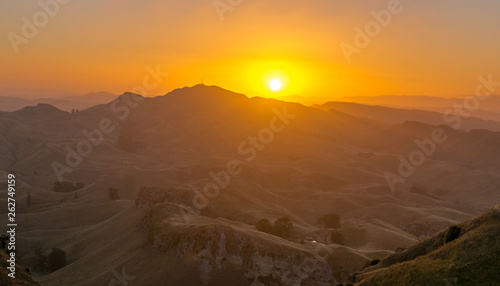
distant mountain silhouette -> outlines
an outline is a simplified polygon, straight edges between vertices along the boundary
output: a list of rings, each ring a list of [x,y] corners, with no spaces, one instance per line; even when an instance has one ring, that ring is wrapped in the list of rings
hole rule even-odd
[[[407,121],[418,121],[424,123],[436,125],[446,124],[443,118],[443,113],[425,110],[413,109],[392,108],[384,106],[376,106],[347,102],[329,102],[321,105],[315,105],[313,106],[325,110],[329,110],[334,109],[354,116],[363,117],[392,124],[398,124]],[[494,131],[500,131],[500,122],[496,121],[486,120],[472,116],[471,117],[462,119],[463,121],[460,128],[464,130],[479,129],[486,129]]]
[[[429,96],[408,96],[389,95],[385,96],[366,96],[344,97],[338,99],[338,101],[345,102],[354,102],[362,104],[384,106],[397,108],[414,109],[418,109],[443,113],[458,106],[463,106],[465,97],[461,98],[445,98]],[[474,111],[471,116],[488,120],[500,121],[500,95],[492,95],[486,100],[479,103],[481,103],[478,110]]]
[[[73,109],[77,109],[81,110],[100,104],[107,103],[116,98],[116,95],[108,92],[97,92],[80,96],[76,96],[52,98],[45,98],[33,99],[4,96],[0,96],[0,111],[13,111],[18,110],[26,106],[34,106],[41,103],[53,105],[62,110],[66,111],[70,111]]]

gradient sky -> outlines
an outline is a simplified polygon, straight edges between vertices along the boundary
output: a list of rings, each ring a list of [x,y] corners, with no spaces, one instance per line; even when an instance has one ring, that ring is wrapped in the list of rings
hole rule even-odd
[[[213,0],[73,0],[61,6],[59,11],[28,43],[19,45],[19,53],[15,53],[8,36],[11,31],[22,37],[23,17],[30,19],[41,9],[37,1],[19,0],[0,0],[0,65],[0,93],[32,95],[73,95],[103,90],[120,94],[140,84],[146,73],[146,67],[160,65],[162,70],[171,74],[150,94],[163,94],[175,88],[197,84],[203,77],[206,84],[216,85],[252,96],[280,97],[290,95],[336,98],[345,96],[402,95],[462,96],[474,93],[478,75],[494,74],[494,78],[500,79],[500,0],[475,1],[455,0],[431,1],[401,0],[402,12],[393,16],[388,26],[382,28],[380,33],[348,63],[339,46],[343,42],[353,45],[356,25],[363,29],[374,18],[369,12],[385,9],[390,1],[360,1],[320,0],[302,1],[268,0],[243,0],[221,20],[213,5]],[[286,87],[279,93],[274,94],[266,88],[267,80],[276,77],[282,79]]]

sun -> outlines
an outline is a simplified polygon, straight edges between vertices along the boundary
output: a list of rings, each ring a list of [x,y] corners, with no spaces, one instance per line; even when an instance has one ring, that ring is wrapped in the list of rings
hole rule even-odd
[[[282,82],[281,81],[277,79],[274,79],[269,82],[269,88],[273,91],[277,92],[277,91],[281,90],[282,86]]]

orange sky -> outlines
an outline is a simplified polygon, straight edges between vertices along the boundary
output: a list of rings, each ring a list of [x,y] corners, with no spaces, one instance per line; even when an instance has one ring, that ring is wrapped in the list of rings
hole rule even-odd
[[[220,18],[211,0],[169,1],[150,0],[142,1],[125,0],[73,1],[59,5],[59,9],[33,37],[13,48],[11,32],[22,37],[23,16],[32,21],[34,15],[44,10],[34,1],[4,1],[0,3],[0,34],[4,35],[0,44],[1,61],[0,78],[1,95],[8,93],[35,96],[39,90],[54,90],[53,95],[78,94],[103,90],[120,94],[140,84],[147,73],[146,66],[159,66],[170,75],[150,94],[163,94],[175,88],[197,84],[203,77],[206,84],[216,85],[252,96],[278,97],[293,95],[334,99],[345,96],[366,95],[409,95],[460,96],[473,93],[479,75],[493,74],[500,78],[500,67],[498,55],[500,48],[500,32],[499,1],[399,1],[342,1],[338,0],[290,1],[243,0]],[[375,18],[370,11],[388,10],[389,5],[397,5],[399,12],[372,38],[370,43],[347,61],[340,45],[344,43],[354,46],[355,26],[362,29]],[[270,78],[281,78],[285,87],[280,93],[273,93],[266,86]],[[41,0],[48,3],[55,0]]]

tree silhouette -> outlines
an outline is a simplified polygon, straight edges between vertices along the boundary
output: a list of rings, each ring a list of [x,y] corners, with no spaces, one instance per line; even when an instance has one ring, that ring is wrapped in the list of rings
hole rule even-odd
[[[261,219],[256,225],[256,229],[263,232],[275,235],[280,237],[285,238],[289,237],[293,229],[293,224],[289,217],[281,217],[276,220],[273,225],[268,219]]]
[[[283,217],[278,219],[277,219],[274,224],[274,231],[276,235],[285,238],[289,237],[291,233],[293,228],[293,224],[289,217]]]
[[[31,206],[31,194],[32,193],[28,192],[27,197],[27,205],[29,209]]]
[[[445,244],[450,242],[460,237],[461,231],[460,227],[453,225],[454,226],[450,226],[448,230],[446,232],[444,238],[444,242]]]
[[[63,267],[66,265],[66,253],[61,249],[57,248],[53,248],[51,252],[48,257],[48,267],[50,272],[54,272]]]
[[[262,219],[257,223],[256,228],[256,229],[262,232],[268,233],[271,234],[273,233],[273,226],[268,219]]]
[[[38,272],[48,272],[48,258],[40,248],[36,248],[35,251],[36,261],[34,266],[34,270]]]
[[[330,234],[330,239],[332,243],[343,245],[345,240],[345,237],[340,233],[336,231],[332,231]]]

